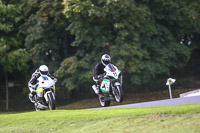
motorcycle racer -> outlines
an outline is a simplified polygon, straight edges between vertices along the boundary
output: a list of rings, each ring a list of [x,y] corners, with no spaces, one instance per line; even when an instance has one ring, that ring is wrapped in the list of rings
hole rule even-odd
[[[92,87],[95,93],[98,94],[100,93],[100,87],[99,89],[100,85],[101,79],[104,75],[105,74],[104,70],[105,66],[109,64],[111,62],[111,58],[108,54],[104,54],[101,58],[101,61],[97,63],[94,69],[93,79],[95,82],[97,84],[92,86]]]
[[[48,67],[46,65],[42,65],[37,69],[35,69],[37,70],[33,73],[31,78],[29,82],[28,81],[28,86],[30,91],[29,96],[30,101],[34,103],[33,96],[36,95],[36,91],[35,91],[37,87],[37,83],[38,81],[37,79],[42,75],[46,75],[50,77],[50,78],[56,82],[57,82],[57,79],[50,74],[48,70]]]

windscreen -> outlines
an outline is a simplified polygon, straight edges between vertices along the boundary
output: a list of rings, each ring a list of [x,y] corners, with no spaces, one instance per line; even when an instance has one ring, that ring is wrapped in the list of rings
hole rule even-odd
[[[48,80],[48,77],[46,76],[41,76],[43,80]]]
[[[107,71],[115,72],[116,69],[114,67],[111,63],[107,65],[106,68]]]

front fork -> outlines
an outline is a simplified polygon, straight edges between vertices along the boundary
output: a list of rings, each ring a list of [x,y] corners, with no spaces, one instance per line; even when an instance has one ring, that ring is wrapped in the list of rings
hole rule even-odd
[[[120,82],[116,82],[112,84],[111,83],[112,91],[112,95],[115,96],[118,91],[117,92],[116,86],[121,86]]]
[[[55,96],[53,92],[51,91],[47,91],[44,95],[44,97],[47,103],[49,102],[48,96],[46,96],[50,93],[52,93],[52,95],[55,101]]]

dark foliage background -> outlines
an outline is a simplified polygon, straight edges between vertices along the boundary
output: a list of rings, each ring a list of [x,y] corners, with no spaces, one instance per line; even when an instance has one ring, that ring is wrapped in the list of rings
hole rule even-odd
[[[172,77],[177,79],[177,83],[174,88],[187,87],[198,87],[198,84],[191,82],[187,82],[191,79],[200,79],[199,71],[200,59],[200,2],[193,0],[175,0],[173,1],[159,0],[66,0],[14,0],[0,0],[0,97],[0,108],[4,110],[6,95],[6,88],[5,84],[13,82],[15,87],[9,88],[10,109],[27,109],[31,107],[27,95],[29,91],[27,84],[33,72],[42,64],[46,64],[50,68],[50,73],[58,78],[57,88],[57,105],[66,104],[75,99],[95,97],[91,87],[93,83],[92,77],[94,67],[104,53],[110,54],[113,63],[121,69],[123,73],[123,86],[125,93],[131,92],[158,91],[166,88],[165,83],[167,78]]]

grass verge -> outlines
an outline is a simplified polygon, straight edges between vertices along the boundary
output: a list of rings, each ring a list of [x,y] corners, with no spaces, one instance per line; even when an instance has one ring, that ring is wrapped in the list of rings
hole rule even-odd
[[[45,133],[49,132],[58,133],[64,133],[68,132],[73,133],[99,133],[103,132],[128,133],[136,132],[140,133],[142,132],[161,133],[170,132],[191,133],[200,132],[200,104],[194,104],[190,105],[180,105],[176,106],[156,107],[135,108],[121,109],[115,109],[93,110],[62,110],[48,111],[17,113],[0,113],[0,132],[5,133],[11,132],[16,133],[25,133],[30,132],[34,133],[40,132]]]

